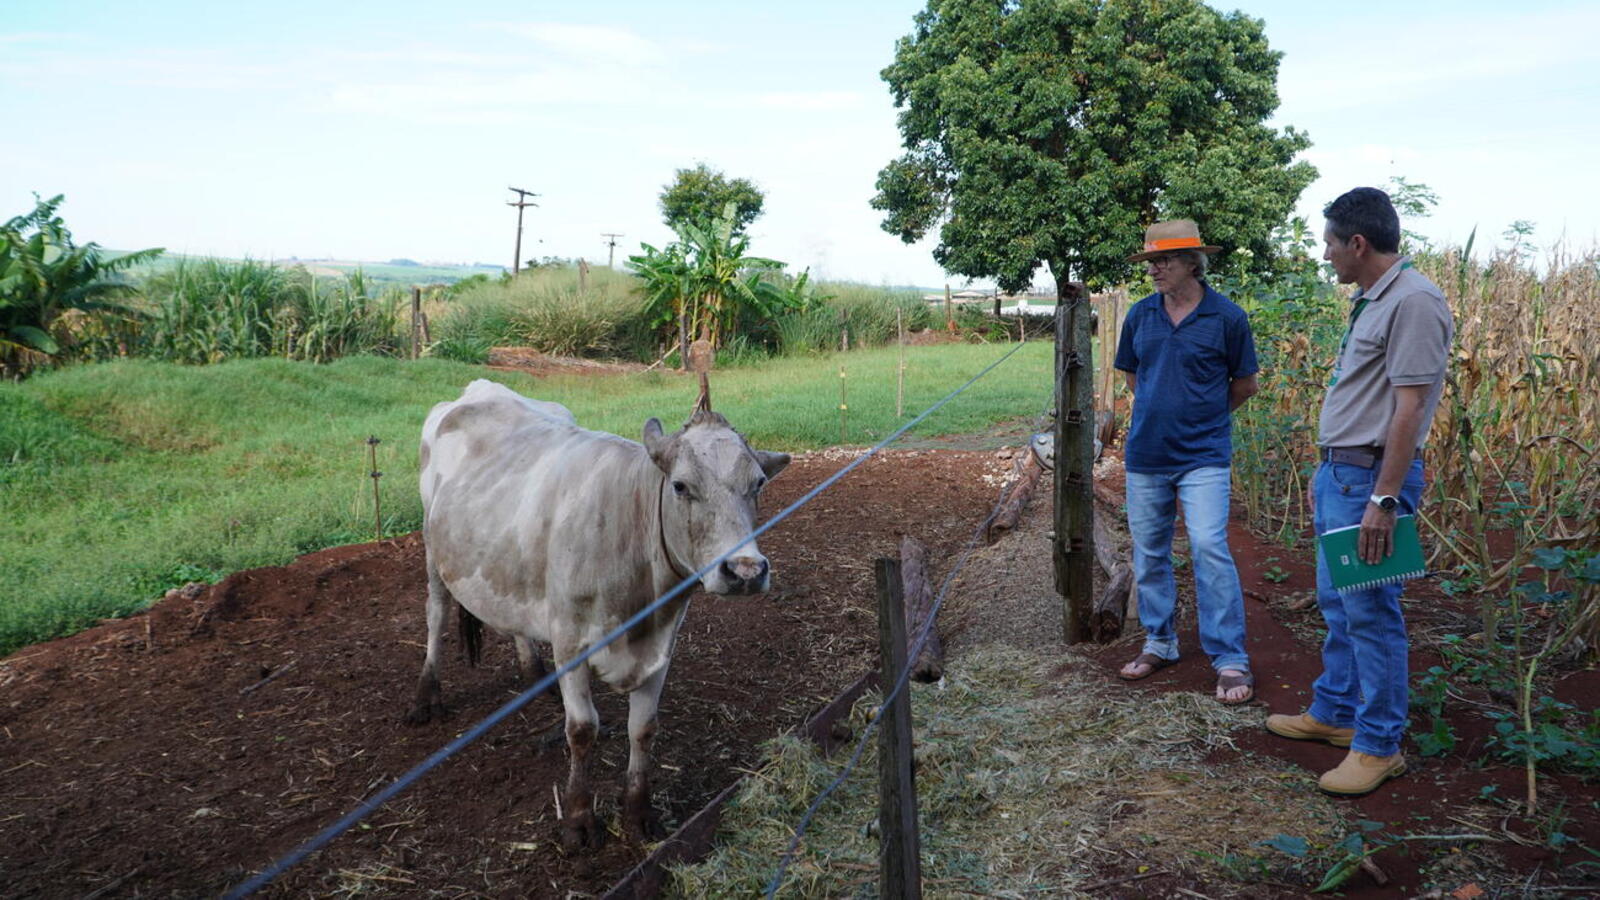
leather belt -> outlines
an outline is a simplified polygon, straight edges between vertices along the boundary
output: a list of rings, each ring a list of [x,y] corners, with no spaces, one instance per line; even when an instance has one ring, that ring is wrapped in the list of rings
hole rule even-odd
[[[1344,464],[1370,469],[1378,465],[1384,454],[1384,447],[1327,447],[1319,448],[1319,458],[1324,462]],[[1419,447],[1412,456],[1413,459],[1422,459],[1422,451]]]

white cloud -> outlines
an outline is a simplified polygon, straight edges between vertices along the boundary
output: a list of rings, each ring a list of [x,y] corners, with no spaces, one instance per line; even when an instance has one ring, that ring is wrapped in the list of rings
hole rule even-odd
[[[608,26],[547,23],[509,23],[501,27],[508,33],[528,38],[546,49],[584,59],[601,60],[611,64],[634,65],[648,65],[661,62],[668,58],[668,52],[660,45],[629,30]]]

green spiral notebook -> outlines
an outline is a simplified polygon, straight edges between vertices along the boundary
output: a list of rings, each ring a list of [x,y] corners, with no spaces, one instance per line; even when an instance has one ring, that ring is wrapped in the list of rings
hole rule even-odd
[[[1378,565],[1367,565],[1358,556],[1359,525],[1335,529],[1320,535],[1319,542],[1334,588],[1342,593],[1369,589],[1420,577],[1426,574],[1425,562],[1414,515],[1401,515],[1396,518],[1393,553]]]

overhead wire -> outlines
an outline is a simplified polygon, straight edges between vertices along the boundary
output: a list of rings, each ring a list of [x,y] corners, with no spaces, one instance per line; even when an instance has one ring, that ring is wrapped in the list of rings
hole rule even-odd
[[[229,900],[246,897],[273,882],[276,878],[331,842],[434,768],[556,684],[559,678],[585,663],[588,659],[683,593],[749,541],[755,540],[955,398],[1027,345],[1020,343],[867,450],[741,539],[580,653],[501,706],[323,830],[252,877],[230,890],[225,896]]]

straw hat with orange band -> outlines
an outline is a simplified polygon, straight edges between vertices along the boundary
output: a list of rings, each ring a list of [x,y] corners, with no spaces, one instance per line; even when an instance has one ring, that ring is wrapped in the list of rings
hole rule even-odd
[[[1219,252],[1221,247],[1203,244],[1195,221],[1185,219],[1153,223],[1147,228],[1142,252],[1136,253],[1127,258],[1127,262],[1140,262],[1156,256],[1176,251],[1193,250],[1208,254]]]

